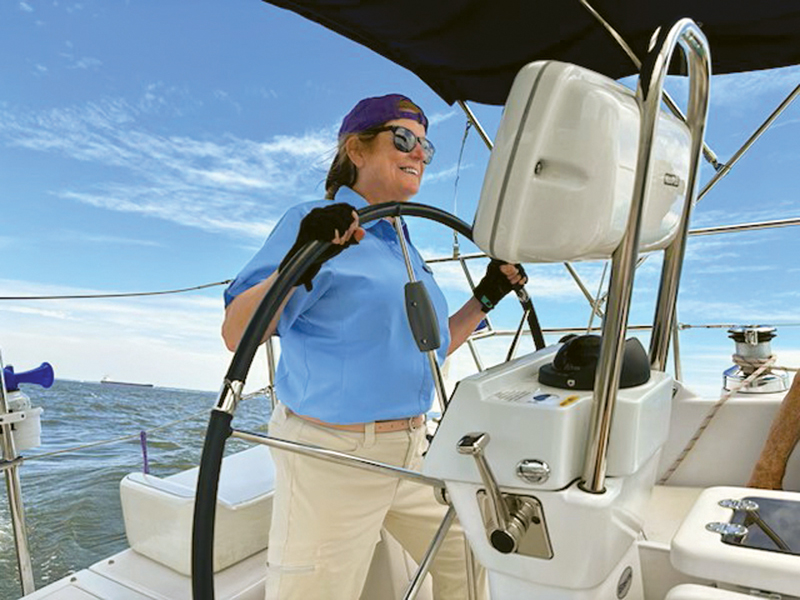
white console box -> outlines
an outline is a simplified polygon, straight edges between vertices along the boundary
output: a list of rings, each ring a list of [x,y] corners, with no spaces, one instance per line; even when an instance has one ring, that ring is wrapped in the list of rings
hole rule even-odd
[[[539,61],[522,68],[512,85],[486,173],[474,225],[474,242],[489,255],[511,262],[547,262],[608,257],[619,244],[624,233],[631,204],[639,143],[640,112],[633,92],[609,78],[577,66],[553,61]],[[690,158],[690,134],[685,124],[662,111],[658,123],[640,237],[640,252],[665,248],[676,236],[686,190]]]
[[[559,346],[553,346],[479,373],[460,382],[429,450],[423,468],[425,474],[451,481],[479,483],[480,479],[474,459],[457,453],[456,446],[461,437],[472,432],[486,432],[491,437],[485,455],[500,486],[519,489],[554,490],[562,489],[581,476],[592,408],[592,392],[564,390],[541,385],[538,380],[538,368],[552,361]],[[670,419],[672,378],[665,373],[653,371],[650,380],[644,385],[619,391],[610,436],[607,474],[611,477],[631,475],[652,457],[666,441]],[[534,485],[516,476],[517,464],[524,459],[535,459],[547,463],[552,471],[545,483]]]

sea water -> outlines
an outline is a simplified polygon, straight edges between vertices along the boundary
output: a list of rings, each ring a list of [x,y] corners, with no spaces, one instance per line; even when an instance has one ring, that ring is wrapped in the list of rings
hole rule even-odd
[[[119,483],[126,474],[144,469],[143,452],[139,437],[141,431],[147,431],[147,453],[150,473],[163,477],[198,465],[210,410],[217,393],[57,380],[50,389],[23,386],[33,405],[42,407],[42,446],[22,453],[26,459],[19,471],[35,581],[37,589],[96,562],[127,547],[119,497]],[[9,600],[21,596],[12,524],[4,485],[0,497],[0,599]],[[265,432],[269,414],[269,401],[262,394],[242,402],[234,418],[234,427]],[[135,436],[133,440],[110,443],[41,458],[36,456],[125,436]],[[244,449],[245,445],[240,440],[228,440],[226,452]],[[156,431],[151,429],[186,417],[190,419]]]

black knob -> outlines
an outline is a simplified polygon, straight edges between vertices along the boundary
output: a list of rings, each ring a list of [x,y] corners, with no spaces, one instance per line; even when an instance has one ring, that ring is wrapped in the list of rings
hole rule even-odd
[[[516,549],[516,541],[508,532],[496,529],[491,533],[490,540],[493,547],[500,552],[506,554],[513,553]]]

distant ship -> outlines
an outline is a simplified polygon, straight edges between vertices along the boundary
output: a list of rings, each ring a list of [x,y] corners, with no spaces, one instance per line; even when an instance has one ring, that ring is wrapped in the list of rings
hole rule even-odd
[[[151,388],[155,386],[150,383],[142,383],[128,382],[118,381],[112,380],[107,377],[103,377],[100,382],[100,383],[104,384],[125,386],[140,387]]]

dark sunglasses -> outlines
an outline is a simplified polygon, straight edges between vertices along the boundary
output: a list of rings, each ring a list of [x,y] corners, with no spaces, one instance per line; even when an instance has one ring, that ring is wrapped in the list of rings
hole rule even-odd
[[[435,147],[428,139],[419,137],[406,127],[400,126],[385,126],[371,130],[377,133],[387,131],[392,131],[393,135],[393,142],[396,149],[405,153],[409,153],[413,151],[417,143],[419,143],[423,151],[424,156],[423,161],[426,165],[430,164],[435,153]]]

